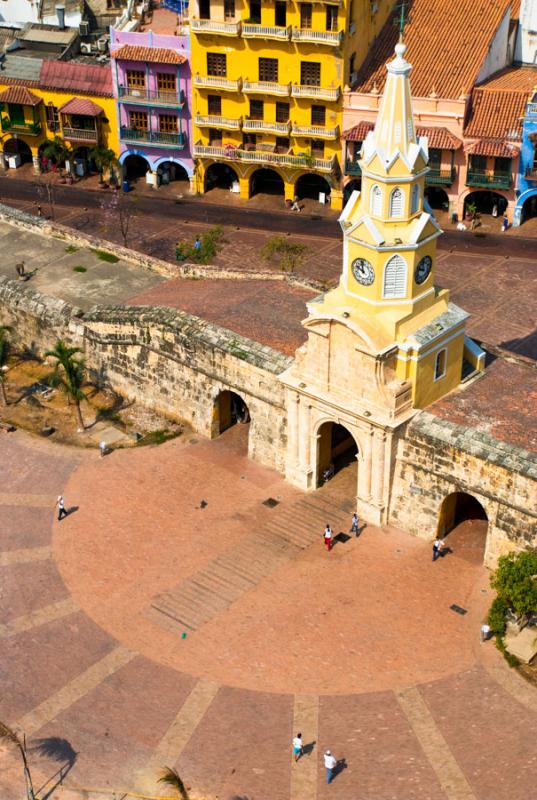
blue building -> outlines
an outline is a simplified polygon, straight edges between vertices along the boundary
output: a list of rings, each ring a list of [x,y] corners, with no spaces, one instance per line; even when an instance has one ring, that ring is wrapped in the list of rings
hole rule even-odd
[[[523,122],[522,143],[519,164],[519,172],[516,204],[514,214],[513,225],[518,226],[531,217],[537,216],[537,86],[533,92],[527,104]]]

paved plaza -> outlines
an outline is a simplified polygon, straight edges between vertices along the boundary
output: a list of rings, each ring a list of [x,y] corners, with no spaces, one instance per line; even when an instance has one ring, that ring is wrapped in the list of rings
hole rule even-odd
[[[328,520],[336,533],[348,531],[354,478],[350,466],[319,491],[306,495],[246,457],[247,426],[236,426],[212,442],[191,434],[161,446],[118,451],[101,460],[97,453],[62,447],[20,432],[0,435],[3,474],[0,527],[2,586],[0,637],[2,641],[0,719],[27,732],[38,787],[56,773],[60,764],[43,755],[48,743],[64,739],[63,751],[71,754],[63,796],[81,798],[84,787],[158,794],[155,778],[163,765],[176,766],[188,786],[211,797],[257,800],[506,800],[527,800],[534,790],[537,759],[531,744],[537,737],[537,693],[507,666],[492,644],[479,645],[479,626],[492,597],[482,560],[483,522],[465,522],[448,537],[453,553],[432,564],[430,544],[396,529],[365,526],[359,537],[337,542],[330,554],[323,547],[322,530]],[[0,789],[2,800],[20,800],[23,779],[14,757],[3,753]],[[331,786],[324,782],[321,753],[328,747],[342,764]],[[291,738],[300,729],[309,753],[295,765],[291,756]],[[55,520],[54,500],[61,490],[72,513],[60,523]],[[465,616],[452,611],[452,603],[467,609]]]

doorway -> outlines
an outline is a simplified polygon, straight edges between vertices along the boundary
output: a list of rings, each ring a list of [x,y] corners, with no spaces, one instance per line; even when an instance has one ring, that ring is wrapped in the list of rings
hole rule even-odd
[[[458,556],[472,563],[479,564],[483,563],[488,529],[488,518],[485,510],[481,504],[474,496],[464,492],[454,492],[445,498],[440,508],[438,522],[437,535],[445,540],[447,546]]]
[[[247,425],[250,421],[250,413],[247,405],[241,396],[234,392],[226,390],[220,393],[216,401],[215,407],[216,417],[216,431],[217,435],[222,433],[237,424]]]
[[[337,423],[329,421],[322,424],[318,432],[318,453],[317,476],[317,486],[321,486],[342,470],[356,464],[356,456],[358,452],[358,448],[354,438],[347,428]]]

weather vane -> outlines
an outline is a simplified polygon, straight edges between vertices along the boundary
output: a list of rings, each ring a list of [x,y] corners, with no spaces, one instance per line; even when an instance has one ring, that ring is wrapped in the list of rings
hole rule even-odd
[[[395,17],[393,22],[395,26],[399,28],[399,35],[400,41],[402,40],[405,26],[410,21],[410,17],[407,13],[407,9],[406,8],[407,4],[406,0],[402,0],[402,2],[396,6],[397,13]]]

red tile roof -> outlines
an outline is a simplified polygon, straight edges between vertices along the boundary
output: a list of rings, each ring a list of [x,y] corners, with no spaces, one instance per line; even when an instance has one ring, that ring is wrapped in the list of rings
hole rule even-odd
[[[78,98],[72,98],[58,109],[60,112],[68,114],[74,114],[95,117],[104,112],[103,109],[99,106],[88,99]]]
[[[435,149],[457,150],[462,146],[462,142],[445,127],[417,127],[416,130],[417,135],[427,137],[428,141],[428,147]]]
[[[172,49],[164,48],[147,47],[130,45],[124,45],[112,53],[112,58],[131,61],[167,64],[181,64],[187,61],[186,57]]]
[[[365,121],[362,121],[352,128],[347,130],[348,131],[343,132],[342,137],[344,140],[351,141],[362,141],[366,138],[367,134],[374,128],[374,123]]]
[[[467,154],[473,155],[492,156],[497,157],[514,158],[519,154],[519,150],[516,146],[509,144],[497,139],[481,139],[474,143],[466,150]]]
[[[462,94],[469,94],[487,56],[492,39],[510,5],[512,0],[457,0],[453,2],[432,2],[428,0],[413,0],[410,6],[410,20],[405,29],[406,57],[412,65],[411,81],[413,95],[417,97],[429,97],[434,91],[439,97],[456,99]],[[399,35],[391,14],[371,48],[367,57],[359,72],[354,90],[365,93],[375,89],[382,91],[386,76],[385,63],[393,58],[394,48]]]
[[[12,86],[0,94],[0,103],[11,103],[15,104],[35,106],[43,100],[23,86]]]
[[[113,97],[112,72],[109,65],[103,66],[91,64],[84,64],[73,62],[67,62],[44,60],[41,67],[39,86],[43,89],[53,89],[66,92],[78,92],[90,95]]]
[[[485,88],[491,90],[500,90],[511,89],[517,91],[522,91],[529,95],[533,90],[537,89],[537,66],[516,66],[514,67],[509,67],[498,72],[480,84],[478,88]]]
[[[537,82],[537,68],[527,67],[518,67],[504,70],[472,90],[470,114],[465,127],[465,136],[487,139],[496,139],[521,140],[522,120],[526,105]]]

